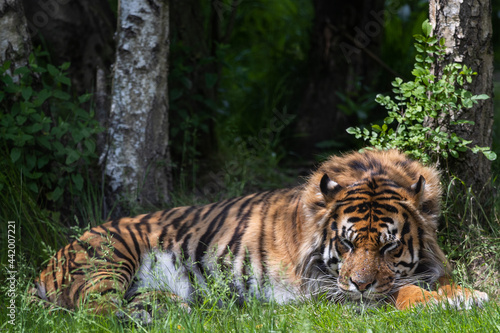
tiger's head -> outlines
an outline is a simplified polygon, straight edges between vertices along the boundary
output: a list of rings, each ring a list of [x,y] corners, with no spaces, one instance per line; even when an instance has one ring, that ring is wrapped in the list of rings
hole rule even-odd
[[[423,166],[394,151],[384,152],[377,151],[361,154],[348,155],[348,159],[334,158],[323,165],[313,179],[320,184],[316,186],[315,204],[322,217],[323,230],[323,242],[320,252],[327,272],[337,278],[337,287],[340,294],[352,300],[377,301],[390,295],[403,285],[421,282],[433,283],[444,271],[445,258],[437,243],[436,232],[440,193],[437,170]],[[427,184],[426,179],[431,179],[431,184]]]

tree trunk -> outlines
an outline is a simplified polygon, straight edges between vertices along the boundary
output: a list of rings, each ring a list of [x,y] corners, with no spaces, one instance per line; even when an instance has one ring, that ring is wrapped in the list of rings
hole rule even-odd
[[[168,143],[168,99],[167,80],[169,41],[169,13],[168,0],[158,0],[144,1],[138,0],[124,0],[119,3],[116,58],[114,69],[112,93],[112,102],[108,132],[109,138],[105,172],[109,177],[113,200],[123,196],[131,202],[138,200],[142,205],[158,205],[168,200],[171,183]],[[118,214],[125,213],[119,210]]]
[[[0,63],[7,61],[11,61],[11,67],[12,69],[28,65],[28,57],[32,50],[31,41],[28,33],[26,20],[23,5],[21,0],[0,0]]]
[[[315,14],[311,43],[310,62],[310,72],[304,98],[298,112],[298,131],[303,139],[298,145],[304,147],[304,152],[314,153],[314,145],[322,141],[341,138],[348,126],[348,116],[339,110],[338,104],[342,102],[336,92],[346,94],[360,92],[359,86],[371,81],[376,73],[373,69],[380,66],[376,57],[383,31],[385,13],[383,9],[384,1],[378,0],[374,1],[356,0],[345,2],[326,0],[314,0]]]
[[[486,94],[493,97],[493,50],[491,42],[492,35],[491,14],[491,4],[489,0],[467,1],[461,2],[450,0],[430,0],[430,22],[433,27],[434,34],[439,38],[445,37],[447,52],[444,62],[435,67],[435,72],[438,76],[445,64],[452,62],[462,63],[473,69],[478,74],[467,88],[475,95]],[[493,98],[482,100],[471,109],[462,109],[456,114],[452,115],[454,119],[464,119],[474,121],[474,125],[464,125],[452,128],[456,134],[468,140],[473,140],[471,146],[490,147],[492,143],[493,105]],[[491,163],[482,153],[474,154],[469,150],[458,159],[450,158],[446,167],[447,171],[461,179],[478,194],[483,190],[484,186],[488,186],[491,176]]]

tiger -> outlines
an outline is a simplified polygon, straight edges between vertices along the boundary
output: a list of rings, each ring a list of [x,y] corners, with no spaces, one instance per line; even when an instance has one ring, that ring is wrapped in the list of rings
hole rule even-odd
[[[441,207],[440,175],[436,167],[423,165],[396,150],[379,150],[373,149],[333,156],[321,164],[301,185],[242,196],[205,205],[179,207],[142,215],[112,220],[91,229],[56,253],[36,280],[35,295],[47,303],[70,309],[88,305],[100,313],[108,313],[117,307],[116,295],[127,302],[146,292],[165,292],[190,304],[200,296],[199,290],[207,287],[207,278],[214,274],[226,274],[231,277],[230,291],[243,302],[251,298],[282,304],[322,297],[333,303],[346,303],[374,305],[389,304],[402,311],[417,305],[446,304],[465,308],[480,306],[489,300],[486,293],[461,287],[450,280],[451,267],[437,241],[437,230]],[[95,295],[103,298],[113,294],[103,302],[96,301]]]

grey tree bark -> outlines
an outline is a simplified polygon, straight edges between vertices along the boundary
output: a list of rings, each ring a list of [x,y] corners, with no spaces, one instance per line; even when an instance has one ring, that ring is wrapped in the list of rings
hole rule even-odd
[[[447,53],[444,63],[439,64],[435,69],[436,76],[440,73],[445,64],[451,62],[463,63],[478,73],[471,84],[467,87],[474,95],[485,94],[493,97],[493,50],[491,40],[492,36],[491,13],[491,0],[464,1],[442,0],[430,0],[430,22],[433,27],[434,35],[440,38],[444,37],[446,41]],[[482,100],[472,108],[461,110],[456,114],[452,115],[455,119],[464,119],[474,121],[475,125],[464,125],[453,129],[458,135],[473,141],[471,146],[491,146],[492,142],[493,108],[493,98]],[[462,180],[478,194],[487,187],[491,176],[491,162],[482,154],[474,154],[469,151],[462,154],[458,160],[450,158],[447,166],[443,166],[451,173]]]
[[[167,82],[169,39],[169,6],[167,0],[123,0],[119,2],[116,59],[114,68],[111,105],[108,134],[109,138],[105,166],[105,174],[109,177],[112,199],[125,198],[132,201],[138,201],[143,205],[158,205],[168,200],[171,183],[168,143],[168,99]]]
[[[32,50],[31,40],[27,28],[27,22],[25,17],[23,5],[21,0],[0,0],[0,64],[10,59],[11,63],[11,68],[17,68],[27,65],[28,61],[28,56]]]

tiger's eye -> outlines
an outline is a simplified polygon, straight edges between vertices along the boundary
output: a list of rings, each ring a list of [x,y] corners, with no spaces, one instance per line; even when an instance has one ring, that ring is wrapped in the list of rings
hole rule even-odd
[[[352,242],[349,240],[344,238],[343,237],[340,241],[342,245],[343,245],[350,251],[354,250],[354,246]]]
[[[386,244],[380,249],[380,252],[383,256],[383,254],[387,254],[396,249],[399,245],[399,241],[394,241]]]

